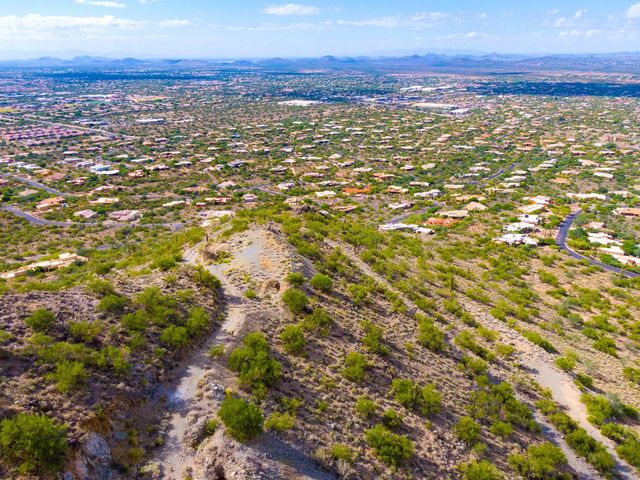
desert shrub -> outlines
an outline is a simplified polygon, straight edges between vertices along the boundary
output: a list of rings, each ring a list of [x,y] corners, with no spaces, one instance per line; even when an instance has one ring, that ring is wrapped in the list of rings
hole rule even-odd
[[[356,284],[350,284],[347,288],[347,290],[349,297],[353,302],[354,304],[359,305],[366,303],[368,303],[369,299],[369,291],[365,286]]]
[[[394,429],[399,428],[402,424],[402,417],[399,413],[392,409],[386,409],[383,413],[382,418],[382,422],[386,427],[390,429]]]
[[[255,405],[241,398],[235,397],[232,395],[227,395],[221,404],[218,415],[223,423],[228,434],[238,441],[245,442],[259,435],[263,429],[263,415],[259,408]]]
[[[471,417],[465,416],[460,418],[454,428],[454,432],[459,439],[470,445],[474,444],[478,441],[480,437],[481,429],[480,425],[474,420]]]
[[[334,444],[331,449],[331,457],[335,460],[344,461],[348,463],[353,463],[354,459],[354,454],[350,447],[346,445],[342,444]]]
[[[473,461],[463,465],[460,468],[464,480],[503,480],[504,477],[500,471],[491,463],[485,460]]]
[[[574,369],[576,364],[575,357],[567,355],[563,357],[558,357],[555,361],[556,364],[561,370],[569,372]]]
[[[160,336],[160,341],[173,350],[177,350],[181,349],[185,347],[189,344],[190,340],[188,331],[186,327],[180,326],[170,325],[163,330]]]
[[[441,351],[445,345],[445,337],[444,332],[439,329],[432,320],[424,317],[419,320],[418,327],[418,343],[423,346],[435,352]]]
[[[377,407],[376,403],[372,400],[366,396],[360,396],[357,400],[355,406],[356,413],[362,418],[366,418],[375,414]]]
[[[46,415],[21,413],[14,417],[0,421],[0,451],[4,460],[22,474],[37,473],[48,474],[56,472],[63,466],[67,449],[67,426],[59,424]]]
[[[527,405],[519,401],[515,396],[512,388],[506,381],[496,385],[488,383],[485,378],[480,388],[471,394],[471,402],[467,409],[470,416],[475,419],[485,419],[492,422],[499,420],[513,424],[534,432],[539,430],[532,413]]]
[[[280,336],[280,338],[283,343],[283,347],[286,352],[290,354],[298,355],[303,352],[305,344],[305,340],[303,328],[298,325],[290,325],[285,327]]]
[[[96,361],[97,366],[104,369],[109,368],[113,369],[118,375],[124,375],[128,373],[131,366],[127,360],[127,356],[129,352],[126,347],[120,347],[120,348],[110,345],[108,345],[101,349],[97,356]]]
[[[185,327],[189,336],[192,337],[199,335],[205,331],[206,331],[210,324],[211,320],[210,316],[204,308],[200,307],[193,307],[189,312],[187,319],[185,323]]]
[[[604,446],[588,435],[586,431],[582,428],[578,428],[565,436],[566,442],[578,455],[587,459],[599,472],[609,476],[613,471],[615,467],[615,462]]]
[[[526,339],[542,348],[546,351],[551,353],[555,353],[557,351],[553,344],[536,332],[526,330],[522,330],[521,333]]]
[[[243,340],[243,345],[233,350],[230,355],[228,362],[229,369],[238,373],[240,383],[251,388],[254,394],[258,396],[264,395],[266,388],[272,385],[280,378],[281,372],[281,364],[270,356],[270,350],[266,337],[260,332],[253,332],[246,335]]]
[[[324,292],[328,292],[332,289],[333,285],[333,280],[327,275],[318,273],[312,277],[309,283],[314,289]]]
[[[102,311],[106,313],[114,314],[123,312],[129,303],[128,298],[124,296],[116,294],[106,294],[100,301],[97,306],[98,310]]]
[[[305,282],[306,281],[305,276],[298,272],[291,272],[285,277],[285,281],[294,287],[298,287],[302,286]]]
[[[51,330],[55,326],[56,318],[55,314],[49,310],[44,308],[40,308],[33,311],[25,320],[25,322],[29,327],[38,332],[46,332]]]
[[[509,464],[521,475],[526,478],[533,479],[552,479],[561,477],[559,470],[568,463],[561,449],[549,442],[545,442],[535,445],[529,446],[525,455],[519,455],[517,454],[509,456]]]
[[[505,438],[513,433],[513,428],[510,423],[499,420],[496,420],[490,427],[490,432],[495,435],[501,437]]]
[[[364,330],[364,335],[362,338],[363,343],[369,352],[381,355],[388,355],[388,348],[382,344],[383,329],[369,321],[363,321],[361,325]]]
[[[134,301],[147,315],[150,322],[162,326],[172,323],[178,320],[180,316],[176,310],[177,302],[176,298],[169,295],[164,295],[159,287],[148,287],[134,297]]]
[[[594,341],[593,346],[595,349],[616,357],[617,355],[616,345],[613,339],[607,336],[604,336]]]
[[[148,322],[148,314],[142,310],[137,310],[134,312],[128,313],[124,315],[120,318],[120,322],[125,329],[131,332],[138,331],[143,331],[147,328]]]
[[[640,368],[629,367],[625,367],[623,370],[623,374],[626,379],[633,383],[640,385]]]
[[[461,358],[460,367],[471,376],[475,376],[482,375],[486,373],[488,369],[488,364],[479,358],[473,357],[469,355],[463,354]]]
[[[219,279],[207,269],[200,265],[196,266],[192,272],[191,277],[195,284],[202,288],[205,288],[214,291],[218,290],[222,285]]]
[[[495,354],[476,342],[471,331],[465,330],[459,333],[454,340],[456,344],[462,348],[466,348],[478,356],[485,360],[490,362],[495,358]]]
[[[328,334],[329,330],[333,323],[333,320],[329,314],[322,308],[315,308],[312,313],[303,318],[301,325],[307,331],[318,332],[324,335]]]
[[[591,395],[586,393],[581,396],[581,400],[585,405],[587,410],[589,423],[590,422],[596,425],[602,425],[614,415],[614,410],[609,400],[605,397],[601,395]]]
[[[294,427],[295,423],[295,416],[288,412],[282,413],[274,412],[267,418],[264,424],[265,429],[274,431],[281,432],[288,430]]]
[[[591,389],[593,388],[593,379],[589,375],[581,373],[577,373],[576,376],[576,381],[575,379],[576,384],[582,388]]]
[[[342,370],[342,375],[349,380],[358,383],[363,382],[366,369],[370,367],[370,365],[365,355],[355,352],[349,352],[345,358],[344,367]]]
[[[173,268],[177,265],[177,260],[173,256],[167,255],[168,256],[163,256],[155,260],[153,266],[158,269],[162,271],[167,271]]]
[[[116,294],[115,290],[112,284],[108,281],[101,279],[97,278],[90,282],[87,287],[93,293],[101,297],[105,296],[108,294]]]
[[[214,434],[217,429],[219,425],[218,421],[215,419],[209,419],[205,424],[204,432],[206,436],[210,436]]]
[[[377,457],[385,463],[392,466],[398,466],[403,462],[408,460],[413,456],[414,446],[410,439],[404,436],[392,433],[382,425],[379,424],[365,432],[365,438],[367,443],[374,451]]]
[[[289,289],[282,294],[282,299],[285,304],[294,315],[299,315],[305,312],[309,302],[308,297],[304,293],[299,290],[293,289]]]
[[[75,340],[87,343],[91,343],[102,333],[104,326],[101,322],[97,321],[95,322],[83,321],[69,322],[69,332]]]
[[[601,431],[604,435],[613,440],[618,444],[616,447],[616,453],[630,464],[637,468],[640,468],[640,436],[634,431],[624,426],[612,423],[609,423],[602,426]]]
[[[215,345],[210,348],[208,352],[208,355],[212,358],[218,358],[223,356],[225,352],[225,348],[224,345],[220,344],[219,345]]]
[[[54,372],[48,376],[56,383],[56,388],[63,393],[67,393],[71,390],[78,388],[85,383],[87,379],[87,375],[84,364],[78,361],[64,361],[57,364]]]
[[[442,401],[441,395],[431,383],[422,388],[419,384],[407,379],[399,379],[397,378],[392,380],[391,387],[391,393],[396,401],[406,408],[414,410],[425,416],[431,415],[439,412],[441,407]]]

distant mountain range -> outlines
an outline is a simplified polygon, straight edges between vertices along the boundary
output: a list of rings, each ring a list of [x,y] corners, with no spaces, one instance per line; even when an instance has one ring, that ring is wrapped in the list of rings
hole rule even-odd
[[[174,70],[218,68],[293,71],[321,70],[328,71],[362,71],[386,73],[391,72],[448,71],[470,71],[504,73],[523,73],[535,71],[555,71],[564,70],[640,74],[640,52],[626,52],[624,53],[580,55],[557,55],[537,56],[492,54],[468,55],[427,54],[423,55],[370,57],[341,57],[327,56],[312,58],[282,58],[225,60],[189,59],[144,59],[128,58],[118,59],[90,56],[82,56],[71,59],[62,59],[54,57],[43,57],[35,59],[0,61],[0,68],[47,68],[80,69],[94,68],[125,69],[169,69]]]

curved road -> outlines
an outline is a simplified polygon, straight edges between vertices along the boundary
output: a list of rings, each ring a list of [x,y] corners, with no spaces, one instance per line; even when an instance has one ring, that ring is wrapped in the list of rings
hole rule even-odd
[[[98,223],[92,222],[84,222],[57,221],[44,219],[23,211],[16,207],[12,206],[3,206],[2,210],[9,212],[35,225],[69,227],[75,226],[90,227],[99,225]],[[114,222],[110,222],[103,226],[125,227],[129,226],[150,227],[166,227],[173,231],[178,231],[184,227],[185,223],[168,223],[146,224],[124,223]]]
[[[52,194],[57,195],[63,197],[68,197],[72,195],[64,193],[41,183],[27,178],[12,174],[0,173],[0,175],[5,177],[13,179],[22,183],[24,183],[34,188],[40,189]]]
[[[570,229],[577,216],[581,213],[581,209],[567,216],[561,224],[559,231],[556,237],[556,245],[562,250],[568,253],[573,258],[579,260],[585,260],[592,265],[600,267],[605,270],[631,278],[640,277],[640,274],[609,265],[594,259],[582,255],[572,250],[567,246],[566,241],[567,236]]]

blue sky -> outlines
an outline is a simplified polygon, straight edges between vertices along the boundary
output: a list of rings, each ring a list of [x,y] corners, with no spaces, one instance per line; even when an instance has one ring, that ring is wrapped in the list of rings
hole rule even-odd
[[[328,55],[391,54],[433,51],[476,51],[506,53],[592,53],[640,50],[640,4],[635,0],[540,0],[536,1],[478,0],[443,1],[395,0],[326,0],[292,1],[248,0],[0,0],[0,58],[24,58],[45,55],[69,56],[83,54],[114,56],[214,58],[252,58],[278,56],[294,57]]]

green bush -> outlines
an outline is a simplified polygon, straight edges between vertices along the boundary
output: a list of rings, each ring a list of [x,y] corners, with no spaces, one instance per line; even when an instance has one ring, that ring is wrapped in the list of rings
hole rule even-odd
[[[243,340],[243,346],[234,349],[231,353],[228,362],[229,369],[238,373],[239,377],[240,383],[251,388],[256,397],[264,395],[266,388],[272,385],[280,378],[281,372],[281,364],[270,356],[270,349],[267,341],[264,335],[260,332],[253,332],[246,335]]]
[[[211,317],[204,308],[200,307],[193,307],[189,312],[185,325],[188,335],[192,338],[201,334],[207,330],[211,322]]]
[[[215,291],[221,288],[222,285],[219,279],[203,266],[199,265],[193,269],[192,276],[193,281],[200,287]]]
[[[310,285],[315,289],[324,292],[328,292],[332,289],[333,285],[333,280],[328,275],[320,274],[320,273],[313,276],[309,282]]]
[[[575,357],[568,355],[562,357],[558,357],[555,362],[559,369],[569,372],[574,370],[576,364]]]
[[[304,293],[299,290],[293,289],[289,289],[282,294],[282,299],[285,304],[294,315],[298,315],[302,314],[306,311],[309,301],[308,297]]]
[[[439,329],[432,320],[423,317],[418,324],[418,342],[423,346],[435,352],[441,351],[445,345],[445,337],[444,332]]]
[[[391,393],[396,401],[406,408],[414,410],[425,416],[435,414],[440,411],[442,402],[442,397],[433,384],[428,384],[424,387],[407,379],[392,379],[391,388]]]
[[[259,408],[255,405],[241,398],[235,397],[232,395],[227,395],[221,404],[218,414],[224,425],[228,434],[235,439],[241,442],[246,442],[261,434],[263,429],[263,415]]]
[[[364,331],[364,335],[362,338],[362,342],[370,353],[382,355],[386,355],[389,353],[387,347],[382,344],[383,329],[369,321],[362,321],[362,327]]]
[[[546,339],[536,332],[526,330],[522,330],[521,333],[526,339],[542,348],[546,351],[551,353],[555,353],[557,351],[555,347]]]
[[[586,393],[581,396],[581,400],[585,405],[587,410],[589,422],[599,426],[603,424],[611,418],[614,414],[613,407],[607,398],[601,395],[591,395]]]
[[[460,468],[464,480],[502,480],[505,478],[502,474],[496,467],[486,460],[479,461],[473,461],[463,465]]]
[[[460,418],[454,428],[454,432],[459,439],[470,445],[474,444],[478,441],[480,437],[481,429],[480,425],[474,420],[470,417],[466,416]]]
[[[346,445],[341,444],[337,444],[332,446],[331,451],[331,457],[335,460],[344,461],[348,463],[353,463],[354,459],[354,454],[350,447]]]
[[[223,344],[218,344],[220,345],[215,345],[209,348],[208,355],[212,358],[217,358],[222,357],[225,353],[225,348]]]
[[[495,435],[503,438],[507,437],[513,433],[513,428],[511,424],[503,421],[497,420],[492,424],[490,428],[490,432]]]
[[[108,294],[116,294],[115,290],[112,284],[105,280],[97,278],[88,284],[88,289],[92,292],[100,297],[106,296]]]
[[[185,347],[189,344],[190,340],[188,331],[186,327],[180,326],[170,325],[163,330],[160,336],[160,340],[171,349],[176,351]]]
[[[640,385],[640,368],[629,367],[625,367],[623,370],[623,374],[626,379],[635,384]]]
[[[137,310],[134,312],[125,314],[120,318],[120,322],[127,331],[134,332],[144,331],[148,325],[148,315],[145,311],[141,310]]]
[[[604,336],[594,341],[593,346],[595,349],[603,352],[615,357],[617,357],[617,352],[616,345],[613,339],[607,336]]]
[[[509,464],[521,475],[526,478],[543,480],[548,479],[561,478],[560,469],[566,466],[567,461],[561,449],[549,442],[529,446],[526,455],[519,455],[517,454],[509,456]]]
[[[386,409],[383,413],[382,418],[382,422],[387,428],[391,429],[395,429],[399,428],[402,424],[402,417],[399,413],[392,409]]]
[[[273,430],[278,432],[282,432],[290,429],[294,427],[295,423],[295,416],[288,412],[282,413],[274,412],[267,418],[264,424],[265,429],[269,430]]]
[[[93,322],[85,321],[77,321],[69,323],[69,332],[75,340],[87,343],[91,343],[102,333],[104,326],[101,322],[97,321]]]
[[[38,332],[46,332],[51,330],[55,326],[56,318],[55,314],[47,309],[43,308],[40,308],[33,311],[25,320],[25,322],[29,327]]]
[[[366,418],[375,414],[377,407],[375,402],[366,396],[362,396],[357,399],[355,406],[356,413],[362,418]]]
[[[359,383],[363,381],[366,369],[370,367],[370,365],[365,355],[355,352],[349,352],[345,359],[345,365],[342,370],[342,374],[345,378],[354,382]]]
[[[283,347],[286,352],[290,354],[298,355],[303,352],[305,344],[305,340],[303,328],[298,325],[290,325],[285,327],[280,336],[280,338],[283,343]]]
[[[312,313],[306,316],[302,321],[301,326],[307,331],[318,332],[323,335],[327,335],[333,323],[333,320],[329,314],[322,308],[315,308]]]
[[[102,298],[98,304],[97,308],[102,311],[106,313],[114,314],[123,312],[129,303],[128,298],[124,296],[116,294],[108,294]]]
[[[67,426],[58,424],[47,415],[21,413],[15,417],[0,421],[0,450],[3,459],[20,473],[25,474],[35,473],[48,474],[56,472],[63,467],[67,448]]]
[[[84,364],[78,361],[64,361],[57,364],[54,372],[49,375],[50,378],[56,382],[56,388],[63,393],[67,393],[71,390],[75,389],[86,383],[87,375]]]
[[[285,281],[294,287],[298,287],[302,286],[305,282],[306,281],[305,276],[298,272],[291,272],[285,277]]]
[[[385,463],[395,467],[408,460],[413,456],[414,446],[410,439],[404,436],[392,433],[382,425],[379,424],[365,432],[365,438],[367,443],[374,451],[377,457]]]

